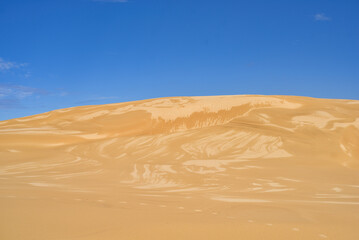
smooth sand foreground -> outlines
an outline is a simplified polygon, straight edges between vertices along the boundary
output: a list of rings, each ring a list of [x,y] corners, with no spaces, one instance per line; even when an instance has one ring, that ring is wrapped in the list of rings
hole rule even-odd
[[[33,116],[0,122],[0,239],[71,240],[210,239],[271,239],[276,240],[315,239],[358,240],[359,234],[359,101],[318,99],[302,97],[278,96],[246,96],[184,97],[164,98],[97,106],[85,106],[58,110]]]

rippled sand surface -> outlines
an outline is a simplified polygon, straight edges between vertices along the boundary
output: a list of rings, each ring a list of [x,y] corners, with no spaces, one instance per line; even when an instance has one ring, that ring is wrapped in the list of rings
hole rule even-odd
[[[58,110],[38,115],[0,122],[0,239],[92,240],[97,239],[135,240],[146,239],[271,239],[275,240],[286,239],[359,239],[359,101],[318,99],[301,97],[277,96],[244,96],[189,97],[164,98],[97,106],[86,106]]]

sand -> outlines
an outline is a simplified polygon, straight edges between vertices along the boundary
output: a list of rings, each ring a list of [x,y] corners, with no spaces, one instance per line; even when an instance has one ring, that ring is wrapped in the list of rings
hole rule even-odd
[[[197,239],[276,239],[329,239],[358,240],[359,234],[359,101],[286,96],[264,96],[244,95],[239,96],[187,97],[162,98],[114,104],[68,108],[32,116],[0,122],[0,239],[88,240]]]

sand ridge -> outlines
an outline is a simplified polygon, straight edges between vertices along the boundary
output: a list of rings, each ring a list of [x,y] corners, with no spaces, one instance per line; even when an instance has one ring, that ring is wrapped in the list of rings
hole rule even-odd
[[[2,214],[0,221],[0,239],[149,239],[235,239],[359,239],[358,223],[359,181],[359,101],[286,96],[239,95],[235,96],[186,97],[161,98],[114,104],[68,108],[32,116],[0,122],[0,206]]]

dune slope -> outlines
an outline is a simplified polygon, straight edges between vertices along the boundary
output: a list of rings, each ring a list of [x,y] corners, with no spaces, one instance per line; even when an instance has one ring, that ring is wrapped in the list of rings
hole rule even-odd
[[[242,96],[187,97],[172,97],[114,104],[68,108],[28,117],[0,122],[0,239],[72,239],[76,240],[95,239],[326,239],[359,239],[359,113],[359,101],[319,99],[287,96]]]

